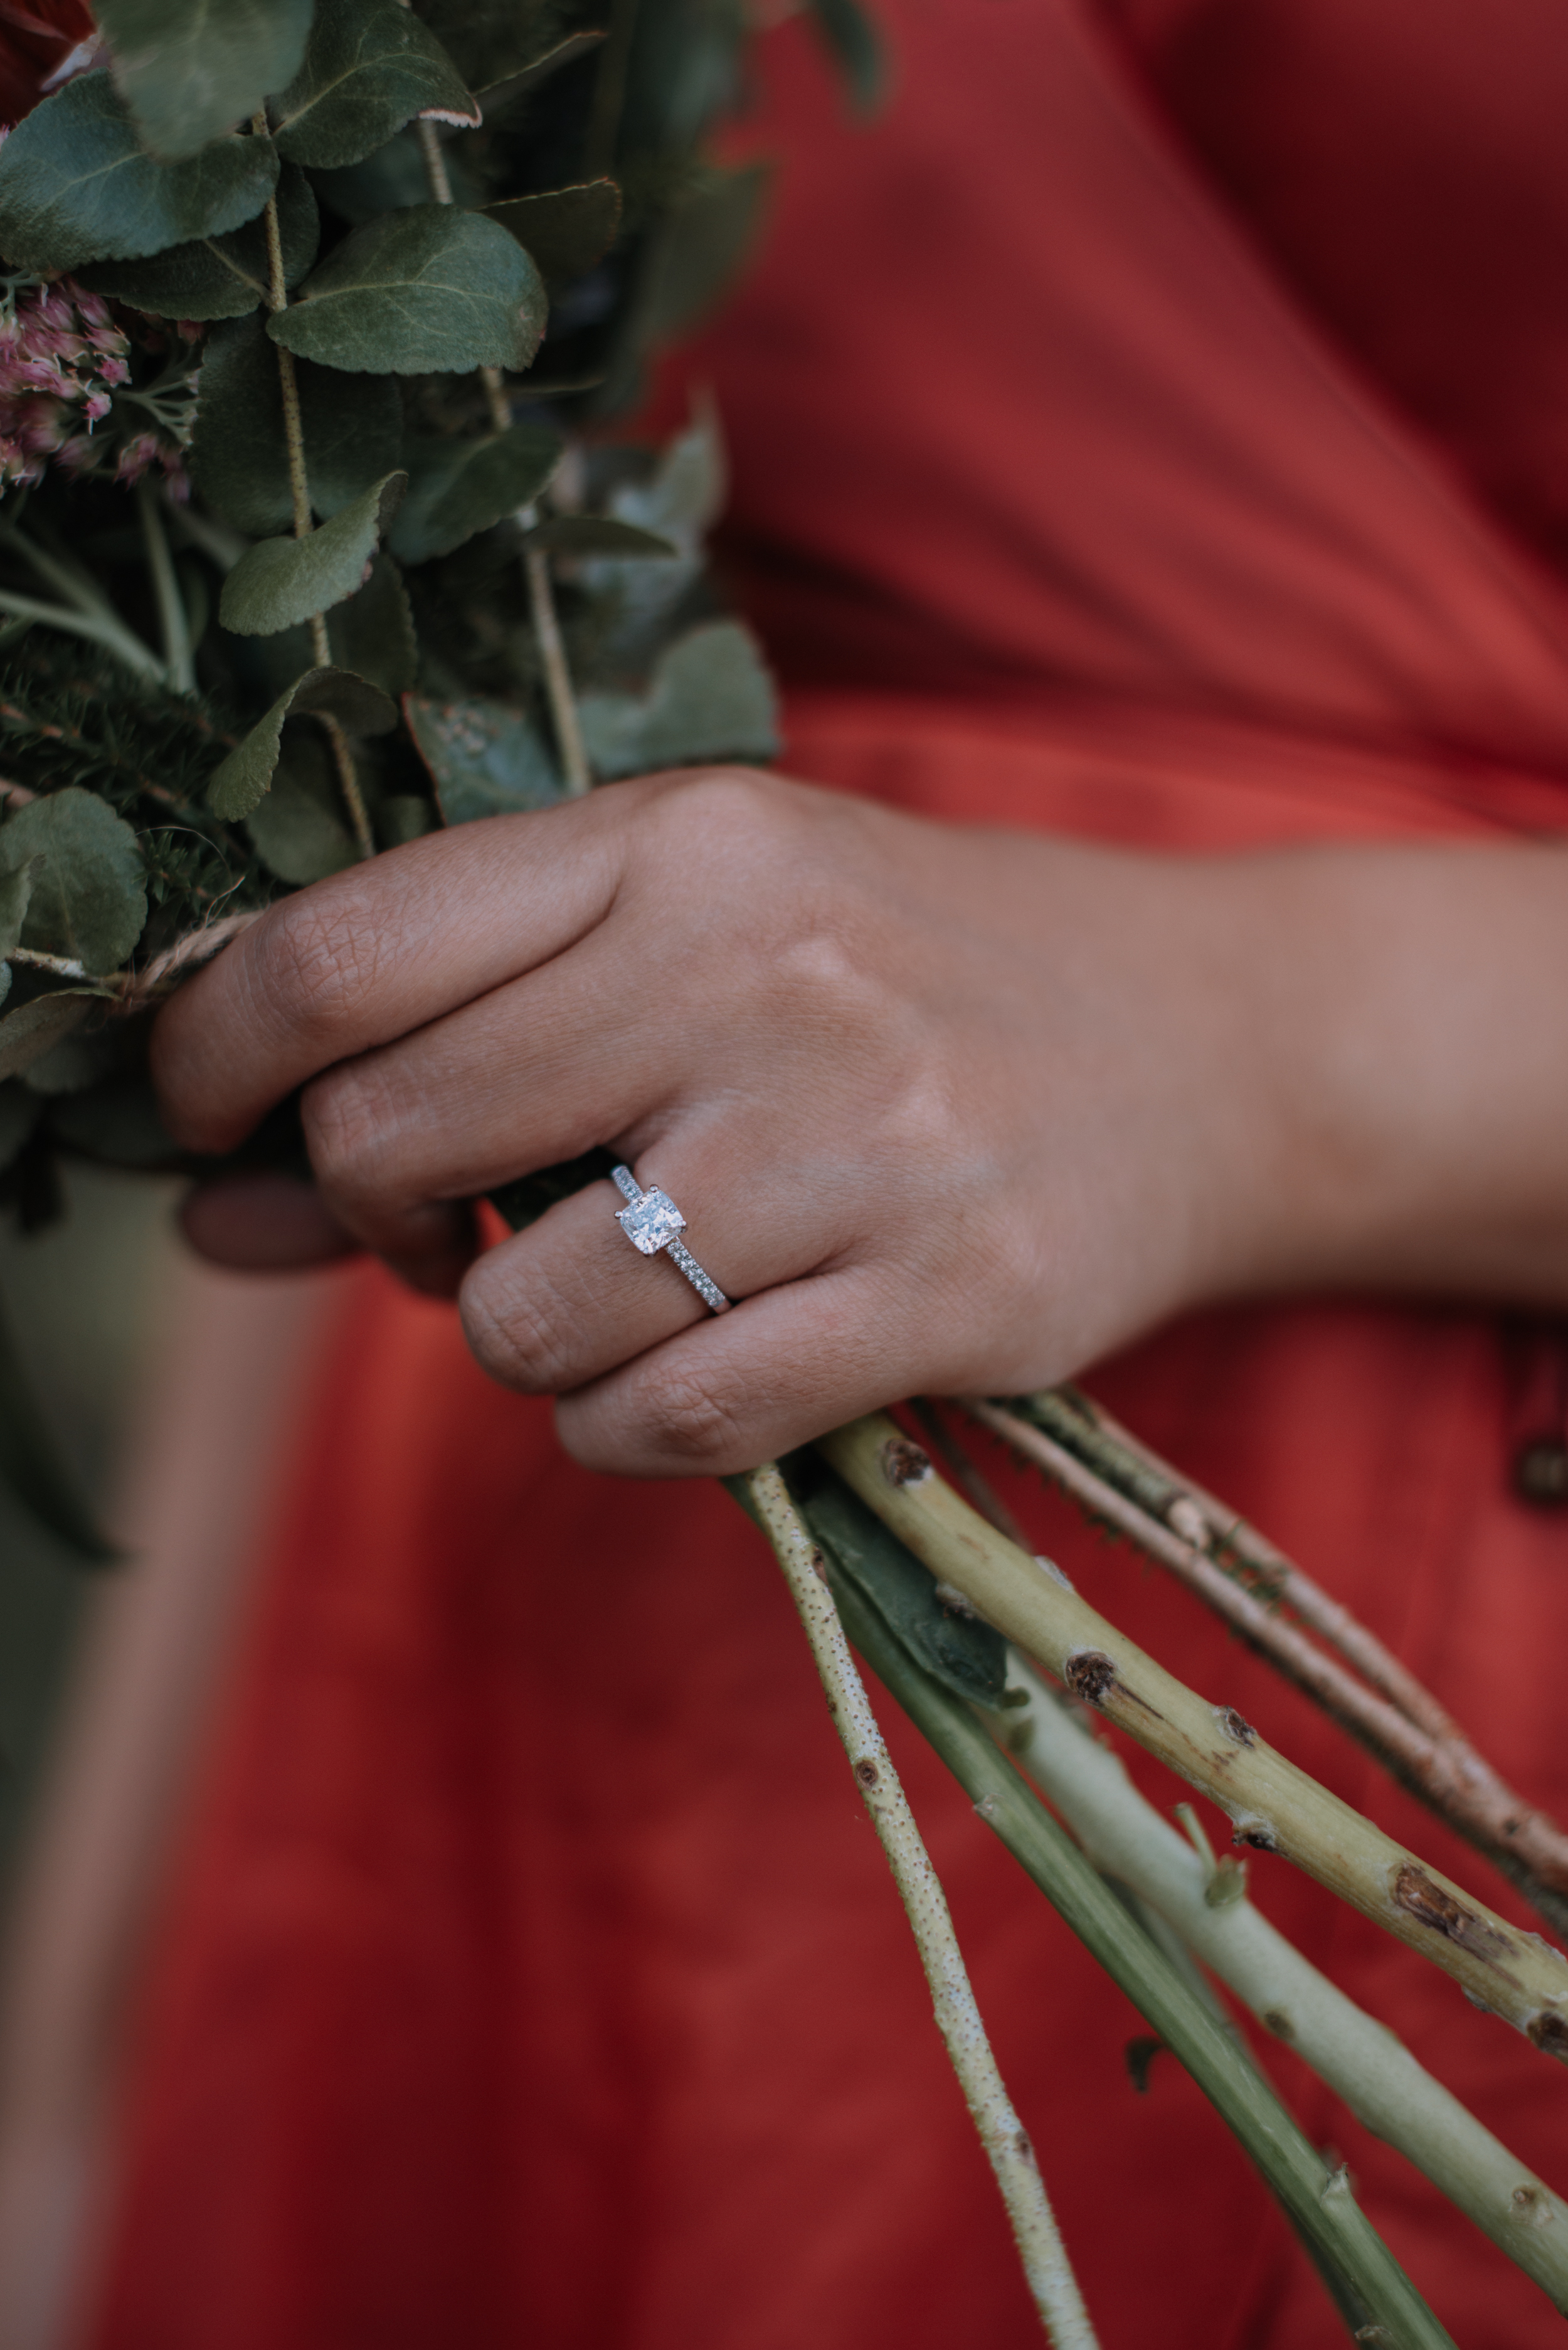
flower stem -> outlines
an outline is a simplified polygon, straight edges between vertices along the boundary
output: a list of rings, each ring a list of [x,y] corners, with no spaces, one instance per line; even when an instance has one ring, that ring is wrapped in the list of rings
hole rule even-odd
[[[1568,1960],[1535,1936],[1521,1932],[1423,1863],[1275,1752],[1231,1707],[1211,1704],[1181,1684],[1102,1617],[973,1513],[885,1415],[872,1415],[830,1435],[818,1448],[867,1504],[940,1580],[950,1583],[1019,1648],[1217,1804],[1232,1820],[1236,1841],[1279,1853],[1455,1978],[1477,2004],[1513,2023],[1546,2054],[1568,2062]]]
[[[296,539],[305,539],[314,530],[313,509],[309,490],[303,423],[293,354],[279,343],[276,348]],[[317,712],[317,721],[326,733],[359,857],[365,860],[375,855],[375,841],[350,745],[339,722],[329,713]],[[268,200],[265,213],[268,265],[268,307],[275,314],[287,307],[287,297],[279,213],[275,192]],[[333,659],[325,613],[317,612],[309,619],[313,661],[317,667],[331,666]],[[254,118],[253,128],[263,136],[268,129],[265,109]]]
[[[135,494],[159,614],[168,685],[177,693],[193,693],[196,683],[189,623],[159,511],[156,492],[145,474],[137,484]]]
[[[1219,2111],[1326,2270],[1349,2282],[1382,2334],[1363,2335],[1405,2350],[1454,2350],[1449,2336],[1357,2205],[1346,2173],[1329,2170],[1230,2031],[1173,1968],[980,1727],[971,1709],[919,1669],[851,1584],[835,1574],[832,1586],[849,1638],[965,1789],[981,1818],[1015,1856],[1072,1929],[1130,1999]]]
[[[1109,1525],[1163,1565],[1433,1810],[1520,1887],[1557,1933],[1568,1930],[1568,1838],[1555,1821],[1514,1794],[1442,1707],[1356,1619],[1252,1529],[1144,1448],[1085,1399],[1047,1392],[1002,1406],[981,1399],[967,1399],[964,1409],[1064,1490],[1090,1518]],[[1306,1637],[1303,1625],[1339,1652],[1331,1656]],[[1250,1586],[1239,1580],[1232,1565],[1252,1577]],[[1301,1620],[1293,1623],[1279,1612],[1282,1604]]]
[[[985,1718],[983,1725],[1034,1781],[1078,1838],[1095,1866],[1139,1896],[1282,2042],[1326,2082],[1374,2135],[1397,2147],[1568,2314],[1568,2208],[1418,2064],[1396,2037],[1316,1970],[1245,1898],[1234,1865],[1217,1864],[1169,1825],[1135,1787],[1118,1756],[1075,1720],[1015,1651],[1010,1657],[1009,1711]]]
[[[1096,2340],[1052,2211],[1031,2145],[1006,2093],[971,1987],[941,1887],[910,1811],[847,1647],[820,1554],[797,1513],[776,1467],[769,1463],[746,1479],[750,1501],[774,1548],[799,1614],[846,1755],[905,1907],[933,1998],[936,2018],[972,2119],[997,2178],[1037,2312],[1056,2350],[1093,2350]]]
[[[7,590],[0,590],[0,612],[53,628],[104,646],[138,676],[162,681],[163,667],[155,655],[132,632],[119,622],[86,611],[70,609],[21,596]]]

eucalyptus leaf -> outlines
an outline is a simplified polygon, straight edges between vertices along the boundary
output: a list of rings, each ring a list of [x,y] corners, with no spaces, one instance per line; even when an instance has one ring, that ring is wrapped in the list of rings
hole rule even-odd
[[[76,986],[51,991],[0,1015],[0,1081],[18,1076],[57,1046],[86,1016],[100,992],[89,987]]]
[[[387,475],[336,516],[304,538],[268,538],[248,550],[226,578],[220,601],[221,625],[239,634],[271,635],[301,622],[353,595],[364,581],[366,570],[400,503],[408,476],[399,471]]]
[[[88,972],[107,972],[123,963],[136,945],[147,918],[144,859],[135,833],[98,795],[73,785],[37,798],[10,816],[0,829],[0,869],[13,873],[36,858],[20,941],[26,947],[79,962]]]
[[[261,317],[254,317],[220,326],[206,340],[190,461],[192,479],[207,503],[237,528],[258,537],[275,535],[292,522],[292,505],[276,350],[266,337]],[[396,468],[403,430],[402,402],[395,380],[348,378],[337,370],[298,360],[296,371],[304,434],[306,473],[313,506],[323,517],[336,515]]]
[[[359,162],[338,169],[311,172],[319,200],[350,225],[360,225],[387,211],[406,208],[430,200],[428,172],[416,127],[408,126]],[[443,156],[455,203],[470,209],[482,205],[487,190],[468,165],[461,144],[452,146]]]
[[[885,41],[874,16],[858,0],[806,0],[822,39],[842,72],[857,109],[866,116],[876,113],[887,97],[890,68]]]
[[[575,62],[604,41],[607,35],[601,29],[587,29],[569,35],[535,57],[532,61],[483,86],[477,94],[487,123],[494,121],[505,108],[534,90],[565,67]]]
[[[491,203],[485,207],[486,215],[506,229],[531,255],[549,288],[567,283],[587,273],[610,247],[619,229],[622,192],[613,179],[603,179]]]
[[[384,550],[376,555],[368,581],[352,596],[326,615],[329,648],[333,663],[396,698],[413,686],[418,668],[418,647],[409,599],[398,565]],[[311,632],[299,627],[257,642],[258,666],[266,682],[277,692],[313,663]]]
[[[439,40],[400,0],[327,0],[319,6],[300,71],[273,105],[274,135],[281,155],[307,166],[327,169],[350,165],[371,154],[413,118],[434,119],[471,130],[480,124],[480,109]]]
[[[621,559],[674,556],[680,550],[666,537],[615,517],[568,514],[551,516],[524,533],[524,546],[562,555]]]
[[[405,702],[405,713],[412,738],[430,772],[444,822],[455,825],[494,815],[544,808],[566,797],[565,785],[553,759],[527,715],[505,704],[480,700],[442,703],[411,695]]]
[[[115,78],[148,149],[167,159],[188,157],[217,134],[256,112],[266,95],[290,81],[299,67],[312,15],[312,0],[96,0],[96,19],[113,47]]]
[[[558,463],[563,443],[558,433],[549,425],[524,422],[482,440],[423,439],[405,444],[404,458],[410,475],[410,489],[388,543],[405,562],[417,563],[452,552],[472,536],[533,501]]]
[[[254,311],[267,301],[269,287],[268,240],[265,220],[258,219],[224,236],[192,241],[140,260],[94,263],[75,273],[87,289],[167,319],[228,320]],[[320,242],[319,214],[310,182],[296,166],[284,165],[276,190],[286,286],[293,287],[314,264]]]
[[[694,628],[667,650],[657,663],[646,696],[592,691],[580,696],[579,712],[588,758],[597,775],[609,780],[679,765],[726,760],[764,762],[775,756],[779,748],[775,693],[755,640],[748,629],[734,621],[717,621]]]
[[[357,847],[338,810],[336,783],[328,755],[318,736],[296,729],[273,777],[272,786],[246,821],[246,830],[259,855],[279,879],[300,887],[345,868],[357,860]]]
[[[483,215],[431,203],[389,213],[352,232],[306,280],[295,303],[271,318],[266,331],[296,354],[347,371],[408,374],[461,371],[491,365],[520,372],[531,363],[543,336],[548,301],[537,268],[511,235]]]
[[[639,327],[644,338],[656,343],[672,339],[692,328],[718,304],[744,264],[760,232],[772,179],[772,165],[763,160],[714,174],[709,184],[693,193],[673,213],[659,236],[650,257]]]
[[[12,868],[0,867],[0,962],[9,957],[20,943],[32,891],[35,872],[39,869],[39,859],[34,858]]]
[[[106,71],[75,78],[33,109],[10,132],[0,152],[0,250],[13,265],[55,275],[90,261],[140,258],[193,239],[222,234],[253,219],[263,210],[278,178],[279,160],[270,139],[229,134],[213,140],[182,161],[161,163],[142,150],[127,110]]]
[[[213,774],[207,794],[207,804],[214,815],[228,822],[248,816],[268,790],[280,756],[286,720],[320,711],[336,717],[349,733],[375,734],[389,731],[399,723],[396,704],[362,679],[332,665],[310,669],[290,684]]]

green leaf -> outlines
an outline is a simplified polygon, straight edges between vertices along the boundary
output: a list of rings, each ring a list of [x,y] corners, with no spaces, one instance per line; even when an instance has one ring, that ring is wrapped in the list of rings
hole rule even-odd
[[[257,853],[280,879],[300,887],[346,868],[357,860],[357,847],[340,813],[336,779],[327,751],[318,736],[301,729],[291,737],[268,791],[246,821],[246,829]]]
[[[52,276],[89,261],[143,257],[176,244],[236,229],[262,211],[278,178],[279,160],[270,139],[224,135],[181,162],[160,163],[140,148],[129,116],[107,73],[98,71],[74,79],[35,109],[10,133],[0,151],[0,250],[13,265]]]
[[[267,300],[269,272],[266,226],[261,218],[224,236],[191,241],[141,260],[94,263],[76,272],[78,282],[91,291],[162,317],[209,320],[235,318],[254,310]],[[310,182],[296,166],[285,164],[278,179],[277,196],[286,284],[293,287],[312,265],[319,245],[319,215]]]
[[[409,600],[399,567],[384,550],[376,556],[365,586],[326,615],[329,650],[333,663],[396,697],[413,687],[418,667],[418,648]],[[254,658],[265,685],[275,694],[312,665],[314,655],[311,631],[301,626],[254,642]]]
[[[310,669],[290,684],[214,773],[206,797],[213,814],[228,822],[248,816],[268,790],[280,757],[286,719],[318,711],[334,715],[350,733],[375,734],[390,731],[398,723],[397,705],[367,681],[332,665]]]
[[[273,108],[274,136],[281,154],[307,167],[330,168],[348,166],[370,155],[413,118],[434,119],[471,130],[480,124],[481,111],[438,39],[400,0],[331,0],[318,9],[302,68]]]
[[[416,127],[410,125],[361,161],[337,170],[313,172],[311,177],[320,201],[350,225],[360,225],[385,212],[404,209],[430,200],[428,172]],[[443,157],[455,203],[470,210],[481,207],[488,189],[466,160],[461,143],[448,147]]]
[[[0,868],[0,962],[9,957],[20,943],[38,861],[33,858],[14,868]]]
[[[548,305],[539,271],[512,236],[483,215],[431,203],[387,213],[352,232],[306,280],[296,303],[269,320],[268,334],[298,355],[351,372],[414,374],[468,370],[486,364],[520,371],[530,365],[543,334]]]
[[[548,425],[521,422],[501,434],[481,440],[421,439],[405,445],[404,457],[410,477],[410,491],[388,542],[404,562],[416,563],[447,554],[535,498],[556,468],[563,446],[559,434]]]
[[[837,1475],[811,1455],[794,1457],[787,1463],[792,1486],[800,1485],[811,1533],[829,1555],[830,1563],[853,1585],[907,1654],[954,1694],[994,1711],[1002,1701],[1007,1680],[1006,1642],[992,1626],[942,1607],[933,1576]]]
[[[502,110],[604,41],[607,36],[603,29],[589,29],[572,34],[535,57],[531,62],[483,86],[477,93],[487,125],[496,120]]]
[[[12,873],[32,859],[45,860],[35,871],[20,941],[27,947],[79,962],[90,972],[110,972],[125,962],[137,943],[147,917],[144,860],[134,831],[98,795],[73,785],[38,798],[14,814],[0,828],[0,868]]]
[[[566,284],[587,274],[609,248],[618,232],[622,193],[614,180],[603,179],[493,203],[484,208],[487,216],[498,222],[530,253],[549,288]]]
[[[597,775],[608,780],[679,765],[726,760],[767,761],[779,751],[776,702],[771,680],[752,633],[738,622],[719,621],[694,628],[662,654],[645,696],[604,692],[582,694],[578,709],[588,758]]]
[[[524,546],[568,556],[623,559],[673,556],[680,551],[670,539],[614,517],[571,514],[551,516],[524,533]]]
[[[493,815],[544,808],[566,797],[565,786],[553,760],[527,715],[508,705],[483,701],[441,703],[410,695],[403,704],[410,733],[430,772],[444,821],[452,826]]]
[[[379,847],[387,849],[425,836],[439,826],[437,812],[429,801],[416,794],[397,794],[382,801],[376,811],[375,828]]]
[[[887,98],[890,67],[885,41],[873,16],[857,0],[806,0],[820,36],[842,72],[856,109],[867,117],[877,111]]]
[[[101,1565],[112,1562],[119,1555],[96,1529],[89,1512],[60,1461],[53,1438],[38,1409],[15,1339],[5,1319],[0,1316],[0,1476],[38,1521],[84,1563]]]
[[[311,19],[312,0],[97,0],[96,16],[114,52],[114,77],[148,148],[166,159],[188,157],[217,134],[256,113],[267,93],[282,88],[298,68]]]
[[[398,565],[383,551],[376,556],[369,578],[355,596],[334,608],[327,618],[328,639],[336,662],[395,697],[412,687],[418,669],[418,647],[409,599]]]
[[[275,536],[249,549],[226,577],[220,602],[221,625],[237,634],[271,635],[301,622],[353,595],[363,583],[366,570],[401,498],[408,476],[398,471],[386,476],[336,516],[304,539]]]
[[[90,987],[75,986],[52,991],[0,1015],[0,1080],[18,1076],[51,1051],[87,1016],[93,1001],[100,999],[100,992]]]
[[[650,256],[639,328],[645,339],[660,343],[688,332],[718,304],[742,268],[760,232],[772,179],[772,165],[761,161],[713,174],[710,184],[691,195],[672,213]]]
[[[292,511],[277,355],[258,316],[219,327],[208,338],[200,381],[191,464],[192,478],[207,503],[237,528],[254,536],[271,536],[290,525]],[[300,360],[296,369],[305,440],[306,469],[313,505],[325,517],[339,512],[396,468],[403,430],[402,399],[392,378],[357,379]]]

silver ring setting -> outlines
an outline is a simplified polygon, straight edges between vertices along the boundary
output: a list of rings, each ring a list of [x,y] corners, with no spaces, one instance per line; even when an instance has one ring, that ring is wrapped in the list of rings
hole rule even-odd
[[[686,1248],[679,1236],[686,1228],[686,1220],[665,1191],[656,1187],[644,1191],[636,1181],[628,1166],[622,1164],[612,1169],[612,1179],[628,1204],[617,1213],[617,1221],[640,1253],[650,1256],[662,1252],[668,1255],[715,1315],[730,1310],[733,1302],[721,1290]]]

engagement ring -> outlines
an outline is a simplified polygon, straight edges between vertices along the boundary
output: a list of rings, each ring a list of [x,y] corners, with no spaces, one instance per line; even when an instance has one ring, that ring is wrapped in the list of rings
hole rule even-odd
[[[714,1283],[678,1237],[686,1228],[686,1220],[668,1195],[656,1187],[644,1191],[637,1183],[628,1166],[622,1164],[612,1169],[612,1180],[628,1204],[617,1213],[617,1221],[639,1251],[648,1256],[664,1251],[715,1314],[729,1310],[732,1302]]]

